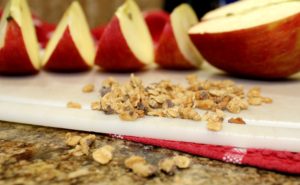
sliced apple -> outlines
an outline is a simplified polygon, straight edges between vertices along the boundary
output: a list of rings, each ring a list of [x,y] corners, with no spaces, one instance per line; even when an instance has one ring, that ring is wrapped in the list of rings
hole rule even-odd
[[[0,74],[11,75],[20,75],[33,74],[38,72],[40,68],[39,48],[30,11],[26,0],[10,0],[6,5],[1,19],[0,26]]]
[[[45,48],[53,33],[56,27],[56,25],[55,24],[51,24],[46,22],[44,22],[36,18],[34,18],[34,23],[36,31],[38,41],[40,44],[41,48]]]
[[[92,31],[91,31],[95,41],[96,41],[97,44],[100,40],[103,34],[106,27],[106,25],[101,25],[99,26],[95,27],[97,28],[92,29]]]
[[[162,10],[154,10],[150,11],[144,12],[144,16],[146,23],[148,27],[153,40],[154,44],[157,44],[158,43],[164,28],[167,22],[169,21],[170,17],[168,13]]]
[[[199,68],[201,66],[203,59],[200,53],[199,53],[189,37],[188,30],[193,26],[198,23],[198,20],[196,14],[190,6],[186,4],[183,4],[174,9],[174,10],[171,14],[171,19],[166,25],[161,36],[160,40],[156,49],[155,60],[162,68],[182,70]]]
[[[76,1],[74,1],[67,10],[62,18],[48,43],[46,48],[45,53],[42,64],[45,69],[50,71],[61,72],[73,72],[84,71],[90,69],[93,65],[95,53],[95,48],[93,39],[89,29],[89,27],[80,4]]]
[[[103,34],[98,46],[98,50],[96,55],[96,59],[95,63],[100,66],[104,70],[108,71],[125,72],[136,71],[146,67],[147,66],[154,63],[154,48],[151,37],[150,33],[147,27],[142,14],[137,5],[133,0],[126,0],[124,4],[118,9],[115,15],[111,21],[107,26]]]
[[[288,1],[292,1],[290,0],[246,0],[242,1],[239,1],[235,3],[232,3],[209,12],[202,17],[202,21],[219,18],[232,16],[236,14],[242,14],[266,7],[271,6],[269,5],[279,4]]]
[[[223,70],[236,75],[250,77],[269,79],[283,78],[293,74],[300,70],[300,1],[284,1],[286,2],[272,4],[248,11],[235,13],[236,9],[232,10],[233,16],[214,19],[204,21],[193,27],[189,32],[192,40],[207,61],[213,65]]]

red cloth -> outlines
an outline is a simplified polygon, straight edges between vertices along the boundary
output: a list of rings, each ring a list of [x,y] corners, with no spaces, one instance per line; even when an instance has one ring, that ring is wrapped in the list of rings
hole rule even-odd
[[[131,141],[145,144],[157,146],[170,149],[176,150],[188,153],[213,159],[219,160],[230,163],[243,165],[247,165],[264,169],[287,173],[300,175],[300,153],[281,151],[277,151],[261,149],[252,149],[238,148],[226,146],[221,146],[200,144],[181,142],[170,141],[154,139],[144,138],[125,136],[116,135],[112,135],[112,137]]]

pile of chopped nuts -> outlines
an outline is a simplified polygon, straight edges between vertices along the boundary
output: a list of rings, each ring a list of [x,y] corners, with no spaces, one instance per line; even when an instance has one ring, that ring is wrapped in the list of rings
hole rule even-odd
[[[217,131],[221,130],[225,115],[224,111],[236,114],[248,109],[249,105],[254,106],[262,105],[264,103],[272,103],[272,99],[261,96],[260,88],[251,88],[248,93],[245,93],[244,88],[229,80],[217,81],[199,80],[196,75],[190,75],[186,78],[188,83],[187,87],[177,84],[172,83],[171,81],[165,80],[147,85],[144,85],[143,82],[132,74],[129,83],[121,84],[113,78],[109,78],[103,82],[100,92],[102,98],[97,102],[91,104],[91,109],[102,111],[106,114],[118,114],[121,120],[133,121],[146,116],[153,116],[173,118],[188,119],[196,121],[202,120],[207,121],[207,128],[213,131]],[[207,111],[202,117],[196,110],[198,109]],[[237,124],[245,122],[240,119]],[[234,124],[237,121],[231,120]]]

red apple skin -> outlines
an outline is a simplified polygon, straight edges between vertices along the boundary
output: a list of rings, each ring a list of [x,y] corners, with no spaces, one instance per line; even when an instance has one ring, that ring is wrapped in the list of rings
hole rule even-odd
[[[249,78],[272,79],[278,79],[287,77],[300,71],[300,14],[288,18],[285,20],[275,22],[269,25],[264,25],[255,27],[248,29],[228,32],[224,33],[207,34],[190,34],[191,39],[206,60],[211,64],[218,68],[235,75]]]
[[[8,23],[7,28],[4,47],[0,49],[0,74],[5,75],[27,75],[34,74],[38,73],[38,70],[32,64],[26,49],[21,30],[19,26],[14,20],[10,20]]]
[[[95,64],[101,67],[104,71],[119,72],[131,72],[140,70],[145,67],[145,64],[138,60],[134,54],[129,47],[122,33],[119,21],[117,17],[114,17],[110,23],[109,23],[104,32],[98,45],[97,53],[96,55]]]
[[[144,18],[147,25],[149,29],[150,33],[152,37],[153,42],[156,44],[158,43],[165,26],[168,21],[169,21],[170,17],[168,13],[162,10],[155,10],[153,11],[145,12],[144,14]]]
[[[75,45],[70,33],[69,28],[67,28],[55,49],[47,62],[44,66],[44,69],[48,71],[59,72],[77,72],[86,71],[92,68],[88,65],[81,56],[78,50]]]
[[[44,48],[45,48],[47,44],[50,39],[51,33],[55,30],[56,26],[55,24],[50,24],[45,22],[41,22],[43,23],[37,25],[36,23],[35,27],[38,41],[43,49]]]
[[[187,70],[196,69],[196,66],[192,65],[183,55],[180,50],[175,37],[174,34],[173,29],[170,22],[166,24],[159,42],[156,48],[155,55],[155,62],[162,68],[166,69],[183,70]]]
[[[99,42],[105,30],[106,26],[107,25],[101,25],[93,29],[92,28],[92,32],[91,30],[94,40],[97,42]]]

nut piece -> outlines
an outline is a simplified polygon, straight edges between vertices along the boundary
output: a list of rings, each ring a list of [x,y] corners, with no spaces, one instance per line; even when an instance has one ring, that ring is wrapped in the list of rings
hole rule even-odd
[[[246,124],[246,123],[243,119],[238,117],[239,118],[231,118],[227,121],[230,123],[239,124]]]
[[[146,161],[143,157],[137,156],[132,156],[128,158],[127,158],[124,163],[126,167],[131,169],[132,168],[134,164],[141,163],[145,164],[146,162]]]
[[[66,135],[66,139],[65,143],[69,146],[75,147],[79,142],[80,141],[82,137],[80,136],[75,135],[75,136],[70,133],[67,133]]]
[[[124,112],[120,113],[120,115],[119,116],[121,120],[128,121],[134,121],[138,119],[138,114],[135,112],[131,112],[133,111],[129,112]]]
[[[104,146],[94,151],[92,155],[93,159],[99,163],[103,165],[107,164],[112,160],[113,156],[112,151],[113,153],[114,148],[108,145]]]
[[[262,98],[260,97],[250,97],[248,100],[248,102],[250,105],[257,106],[261,105],[263,102]]]
[[[173,159],[175,163],[176,166],[181,169],[185,169],[190,167],[191,163],[191,159],[187,157],[183,156],[174,156]]]
[[[95,87],[93,84],[89,84],[85,85],[82,89],[82,92],[85,93],[90,93],[94,91]]]
[[[67,108],[74,109],[81,109],[82,108],[81,104],[74,102],[68,102],[67,104]]]
[[[80,144],[82,152],[87,155],[89,154],[89,151],[90,147],[94,141],[95,141],[96,137],[95,135],[90,135],[92,134],[89,135],[84,137],[80,140]]]
[[[137,156],[131,156],[130,158],[126,159],[124,163],[126,167],[130,169],[136,174],[142,177],[148,177],[153,175],[157,170],[153,165],[147,164],[145,159],[143,157]]]
[[[218,131],[222,130],[222,122],[220,121],[208,120],[207,125],[207,129],[211,131]]]
[[[149,177],[153,175],[154,175],[157,170],[158,169],[154,166],[149,164],[136,163],[138,164],[133,165],[132,170],[134,173],[142,177]]]
[[[168,159],[164,159],[160,161],[158,165],[159,165],[159,168],[160,170],[169,174],[173,174],[175,170],[175,162],[173,158],[166,158]]]
[[[92,102],[91,105],[91,109],[94,110],[101,110],[101,105],[99,101],[94,101],[96,102]]]

